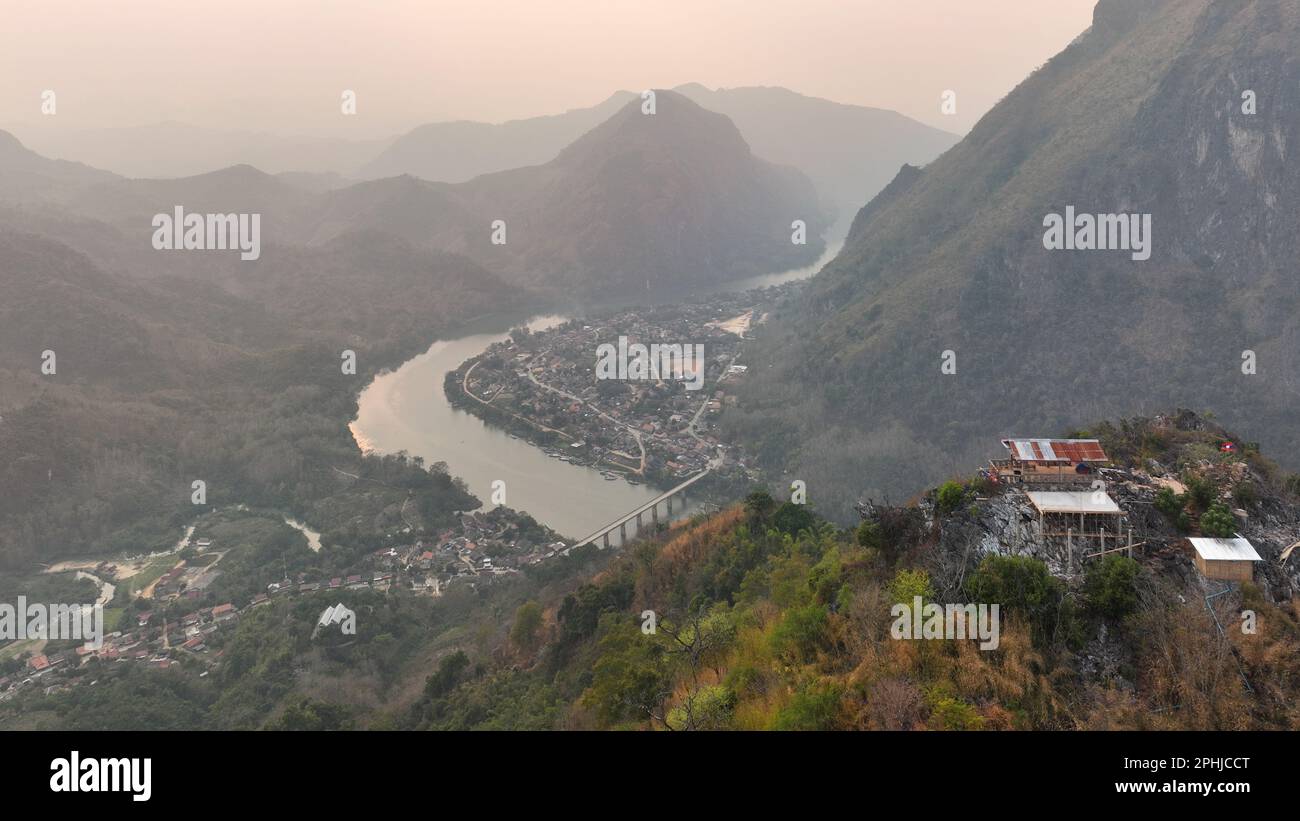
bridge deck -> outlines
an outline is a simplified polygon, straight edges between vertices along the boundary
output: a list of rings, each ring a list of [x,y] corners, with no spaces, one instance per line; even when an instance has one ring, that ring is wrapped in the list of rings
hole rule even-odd
[[[658,505],[662,501],[678,494],[710,473],[712,469],[706,469],[673,488],[600,529],[573,545],[574,548],[583,546],[596,540],[620,526]]]

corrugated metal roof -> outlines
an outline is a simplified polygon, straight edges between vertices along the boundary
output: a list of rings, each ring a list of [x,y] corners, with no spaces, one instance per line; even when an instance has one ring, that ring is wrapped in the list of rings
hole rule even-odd
[[[1098,440],[1092,439],[1048,439],[1012,438],[1002,440],[1003,445],[1010,451],[1013,457],[1023,461],[1049,461],[1100,462],[1109,461]]]
[[[1042,513],[1094,513],[1113,514],[1122,512],[1119,507],[1104,491],[1028,491],[1027,495],[1034,506]]]
[[[1218,561],[1262,561],[1262,559],[1248,540],[1241,538],[1224,539],[1220,538],[1189,538],[1189,540],[1202,559]]]

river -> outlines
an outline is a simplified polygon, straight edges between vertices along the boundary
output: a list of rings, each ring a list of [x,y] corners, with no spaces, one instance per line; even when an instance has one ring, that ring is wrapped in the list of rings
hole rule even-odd
[[[505,506],[524,511],[570,540],[581,538],[656,497],[661,492],[646,486],[606,480],[598,470],[559,461],[532,445],[451,406],[443,389],[445,374],[508,336],[509,329],[523,323],[536,332],[565,322],[568,317],[552,314],[536,316],[493,316],[475,320],[462,327],[455,338],[435,341],[428,350],[393,370],[379,375],[360,393],[358,414],[349,427],[362,450],[386,453],[405,451],[430,463],[445,462],[451,475],[464,479],[470,491],[490,508],[494,480],[505,481]],[[728,283],[714,290],[733,292],[811,277],[839,248],[833,243],[814,265]],[[694,502],[685,508],[674,504],[674,518],[692,515],[698,508]],[[611,544],[618,544],[617,530],[611,534]]]

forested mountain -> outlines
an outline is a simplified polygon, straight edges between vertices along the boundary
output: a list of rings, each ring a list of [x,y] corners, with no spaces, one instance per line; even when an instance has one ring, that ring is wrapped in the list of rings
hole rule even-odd
[[[892,111],[832,102],[777,87],[710,89],[696,82],[672,89],[706,109],[726,116],[733,122],[757,157],[801,170],[813,183],[823,205],[843,230],[860,207],[886,185],[903,162],[923,166],[959,140],[958,136],[932,128]],[[429,181],[455,183],[508,169],[546,164],[557,157],[564,148],[632,102],[640,101],[639,94],[621,90],[597,106],[569,111],[562,114],[491,124],[465,121],[427,124],[400,137],[358,173],[361,178],[377,178],[407,174]]]
[[[797,168],[811,179],[824,205],[834,211],[836,232],[847,230],[855,212],[887,185],[902,164],[926,165],[961,139],[956,135],[928,126],[893,111],[839,103],[804,95],[779,87],[748,87],[712,90],[695,82],[674,89],[709,110],[723,114],[734,122],[756,155],[771,161]]]
[[[40,202],[57,199],[60,194],[85,185],[114,179],[116,175],[90,167],[78,162],[48,159],[28,149],[11,134],[0,130],[0,203],[23,202]]]
[[[294,172],[350,174],[393,143],[393,138],[352,138],[287,135],[262,131],[210,128],[178,122],[161,122],[137,126],[88,128],[41,124],[16,125],[10,129],[28,146],[45,156],[70,158],[128,177],[184,177],[207,173],[241,163],[248,163],[270,173]]]
[[[400,361],[464,318],[538,303],[532,288],[617,292],[765,272],[816,255],[819,212],[811,186],[798,173],[755,160],[731,123],[668,91],[651,117],[634,102],[546,165],[484,177],[461,186],[436,185],[404,176],[338,190],[273,176],[245,164],[181,180],[124,179],[77,164],[46,160],[5,135],[0,160],[8,200],[0,212],[0,288],[0,360],[6,377],[0,390],[0,435],[5,445],[2,559],[12,565],[82,552],[161,546],[187,515],[191,481],[206,480],[216,501],[251,501],[302,511],[339,490],[337,467],[355,475],[359,456],[345,425],[365,376]],[[258,259],[242,260],[237,252],[174,253],[152,247],[154,214],[172,214],[177,206],[187,214],[255,213],[262,219]],[[807,219],[811,244],[791,244],[792,220]],[[507,245],[491,245],[491,221],[507,219]],[[357,352],[357,374],[341,374],[342,351]],[[54,373],[42,373],[45,351],[54,352]]]
[[[352,484],[334,469],[356,474],[366,470],[346,425],[366,376],[409,355],[464,317],[519,304],[502,282],[464,258],[417,249],[388,237],[350,236],[336,247],[286,250],[263,264],[257,276],[218,283],[170,276],[142,280],[101,270],[86,256],[50,238],[0,228],[0,451],[6,455],[0,468],[0,563],[13,568],[85,552],[135,551],[169,546],[195,511],[189,496],[195,478],[207,482],[210,504],[244,501],[303,511]],[[426,478],[429,493],[450,495],[442,512],[473,505],[445,476]],[[339,360],[345,348],[358,354],[356,375],[343,374]]]
[[[800,172],[755,158],[732,122],[673,92],[661,91],[653,114],[643,114],[640,99],[631,101],[545,164],[480,176],[460,184],[432,183],[406,175],[341,187],[329,182],[309,185],[240,165],[193,177],[169,179],[78,178],[83,185],[54,187],[54,174],[71,171],[14,144],[9,156],[0,156],[0,170],[39,171],[44,193],[16,197],[21,227],[55,235],[88,254],[113,258],[125,273],[179,275],[215,281],[250,273],[234,256],[156,253],[150,245],[153,217],[183,207],[186,213],[259,213],[262,241],[270,258],[294,253],[293,248],[340,247],[340,238],[354,233],[395,238],[394,243],[465,255],[517,287],[570,296],[613,296],[672,288],[697,287],[810,263],[820,254],[826,219],[812,185]],[[108,242],[85,224],[115,228],[121,242]],[[795,221],[803,221],[806,243],[794,242]]]
[[[222,646],[226,662],[207,680],[176,672],[89,666],[101,683],[43,699],[35,692],[0,708],[0,726],[40,728],[503,729],[794,730],[1201,729],[1296,729],[1300,724],[1295,698],[1300,666],[1300,615],[1294,604],[1300,566],[1283,558],[1300,535],[1300,481],[1257,452],[1220,449],[1237,435],[1188,411],[1092,426],[1112,462],[1107,485],[1136,536],[1133,555],[1071,553],[1023,522],[1033,514],[1023,490],[977,477],[932,489],[907,506],[865,505],[855,526],[840,530],[809,509],[757,489],[735,505],[640,540],[619,554],[586,548],[479,597],[463,586],[444,598],[343,593],[365,617],[361,641],[326,646],[307,638],[322,598],[280,599],[251,611]],[[1184,536],[1208,533],[1221,516],[1260,552],[1252,580],[1209,596]],[[918,596],[926,606],[968,601],[999,606],[995,619],[962,638],[901,630],[897,605],[913,606]],[[1252,630],[1218,629],[1239,624],[1249,613]]]
[[[477,218],[444,247],[467,254],[524,285],[555,289],[610,292],[708,284],[784,269],[815,260],[823,246],[820,236],[825,222],[814,188],[800,172],[756,158],[733,123],[671,91],[658,91],[654,114],[643,113],[641,101],[634,101],[570,145],[548,164],[484,176],[452,189],[452,200]],[[509,231],[506,245],[490,246],[487,226],[493,218],[503,220]],[[806,222],[806,245],[792,242],[794,221]]]
[[[1028,505],[1022,491],[976,479],[935,488],[912,506],[866,506],[856,527],[840,531],[801,505],[775,500],[763,490],[718,515],[683,526],[661,541],[636,546],[570,595],[518,609],[507,640],[490,663],[472,649],[445,655],[409,720],[428,729],[578,728],[843,730],[974,729],[1295,729],[1300,723],[1294,695],[1300,666],[1300,614],[1293,605],[1300,567],[1279,562],[1282,551],[1300,535],[1300,482],[1257,454],[1221,454],[1218,443],[1234,435],[1188,412],[1093,427],[1124,480],[1111,486],[1141,541],[1133,555],[1075,556],[1074,573],[1061,573],[1065,555],[1018,522]],[[1208,526],[1209,509],[1245,502],[1234,524],[1261,552],[1254,579],[1208,602],[1182,533]],[[1000,606],[997,646],[973,637],[941,640],[899,632],[896,605],[912,605],[918,595],[927,604],[981,602]],[[1260,618],[1257,632],[1215,627],[1240,623],[1244,610]],[[1189,486],[1177,499],[1166,484],[1177,475]]]
[[[329,193],[312,219],[311,243],[328,242],[338,231],[364,228],[396,234],[410,241],[466,255],[519,286],[569,295],[644,293],[648,290],[704,285],[779,270],[815,260],[823,245],[819,235],[827,223],[812,185],[796,170],[772,165],[754,156],[733,123],[673,92],[660,91],[654,114],[644,114],[639,98],[628,103],[544,164],[483,175],[454,186],[404,176],[364,183]],[[806,222],[807,245],[792,243],[794,221]]]
[[[454,183],[466,181],[480,175],[549,162],[566,146],[614,114],[638,95],[621,90],[595,106],[569,110],[564,113],[509,121],[497,124],[466,121],[442,122],[422,125],[399,137],[355,173],[366,180],[409,174],[430,181]]]
[[[768,465],[808,481],[832,516],[846,518],[859,493],[905,496],[989,451],[999,437],[1079,425],[1087,419],[1177,404],[1214,409],[1290,463],[1300,441],[1294,406],[1300,387],[1300,290],[1294,277],[1300,173],[1287,157],[1300,140],[1300,91],[1294,55],[1300,8],[1278,0],[1103,3],[1090,30],[1022,83],[984,117],[966,138],[925,169],[904,168],[893,183],[858,215],[843,252],[816,277],[806,295],[783,312],[753,355],[750,382],[728,424]],[[1044,220],[1069,210],[1084,214],[1150,216],[1149,260],[1130,250],[1047,250]]]

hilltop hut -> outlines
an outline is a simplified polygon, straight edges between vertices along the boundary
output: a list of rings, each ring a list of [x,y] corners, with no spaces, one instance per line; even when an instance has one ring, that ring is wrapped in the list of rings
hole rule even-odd
[[[1243,538],[1232,538],[1189,538],[1193,551],[1193,559],[1198,570],[1205,578],[1239,582],[1253,581],[1253,564],[1263,560],[1249,541]]]
[[[1110,462],[1097,439],[1039,439],[1013,438],[1001,440],[1008,453],[1008,458],[991,461],[992,474],[1000,483],[1037,485],[1064,484],[1087,484],[1093,479],[1096,469]]]
[[[1116,502],[1104,491],[1027,491],[1026,495],[1039,515],[1039,534],[1045,538],[1076,537],[1119,536],[1123,512]]]

